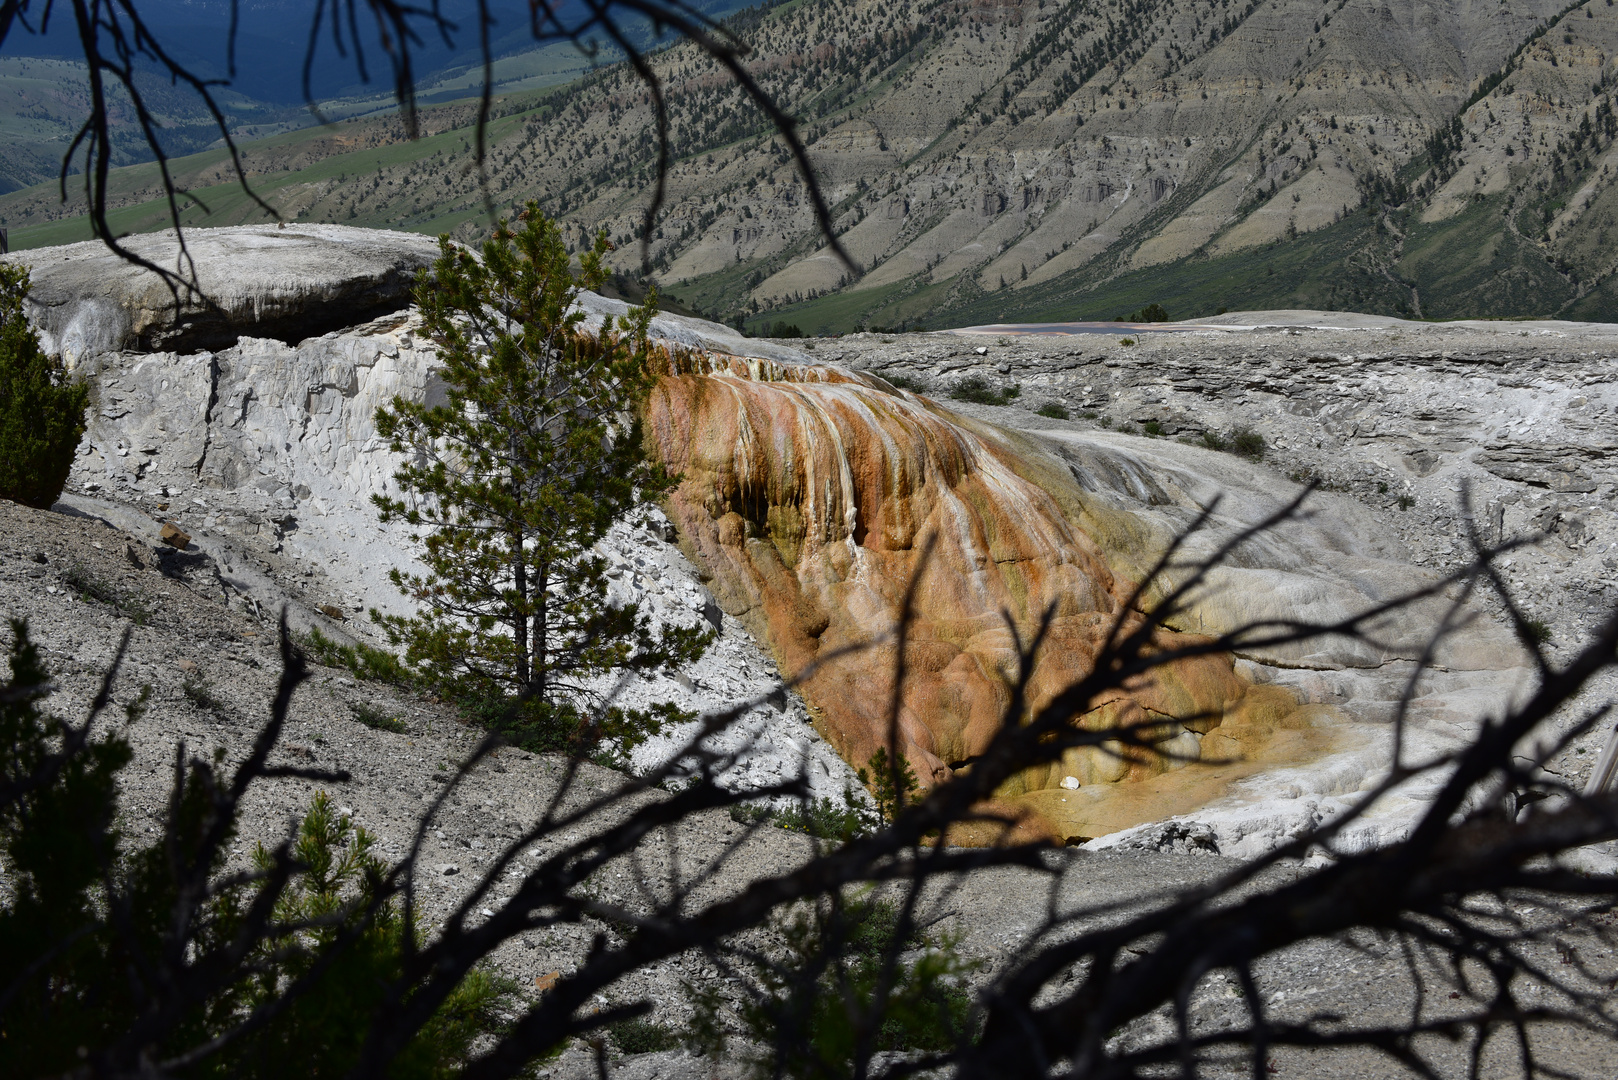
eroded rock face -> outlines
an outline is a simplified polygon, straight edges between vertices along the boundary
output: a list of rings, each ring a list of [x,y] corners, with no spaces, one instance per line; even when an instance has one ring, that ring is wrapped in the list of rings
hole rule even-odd
[[[123,242],[130,251],[158,266],[184,274],[193,266],[200,292],[174,291],[154,272],[119,258],[97,240],[11,256],[31,272],[30,314],[47,351],[74,365],[84,357],[123,350],[189,352],[229,348],[245,335],[291,343],[357,325],[409,306],[414,276],[437,256],[436,241],[422,235],[331,225],[295,225],[186,230],[187,263],[173,232],[127,237]]]
[[[900,748],[923,782],[941,782],[982,752],[1004,718],[1018,649],[1048,607],[1055,616],[1030,688],[1033,709],[1086,673],[1133,587],[1054,493],[1030,477],[1037,470],[1012,443],[931,403],[881,382],[822,367],[753,361],[688,359],[656,388],[648,411],[650,435],[662,459],[685,476],[669,507],[697,561],[712,573],[716,597],[772,645],[788,674],[807,673],[806,695],[819,710],[823,729],[849,762],[864,763],[887,739],[898,651],[892,637],[911,577],[919,572],[898,721]],[[1096,728],[1161,716],[1172,756],[1195,761],[1208,738],[1249,762],[1275,757],[1275,733],[1312,726],[1287,692],[1250,686],[1226,656],[1170,664],[1150,683],[1100,705],[1082,723]],[[1082,747],[1055,766],[1026,774],[1008,785],[1002,795],[1039,808],[1046,828],[1059,835],[1092,835],[1146,819],[1186,799],[1172,796],[1110,808],[1106,793],[1161,775],[1183,763],[1156,756],[1137,760]],[[1193,806],[1235,775],[1223,772],[1186,783]],[[1305,755],[1325,744],[1321,738],[1302,738],[1279,756]]]

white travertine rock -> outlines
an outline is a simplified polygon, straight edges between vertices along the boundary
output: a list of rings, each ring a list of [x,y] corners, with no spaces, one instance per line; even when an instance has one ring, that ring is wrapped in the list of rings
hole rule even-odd
[[[813,363],[813,356],[805,352],[772,342],[747,338],[725,326],[704,320],[667,313],[661,313],[653,317],[649,331],[652,336],[675,346],[792,363]],[[586,326],[598,327],[603,318],[615,318],[625,315],[631,306],[624,301],[605,297],[589,292],[581,292],[576,305],[586,316]]]
[[[30,270],[29,314],[48,353],[62,356],[71,368],[88,356],[127,349],[186,352],[227,347],[244,335],[295,341],[362,322],[409,305],[412,280],[437,254],[436,241],[422,235],[334,225],[300,224],[187,229],[184,253],[173,231],[127,237],[121,241],[133,254],[192,281],[197,290],[175,292],[157,273],[118,257],[98,241],[22,252],[8,258]]]
[[[400,462],[376,433],[375,412],[397,395],[420,402],[441,394],[434,349],[420,337],[419,318],[384,287],[427,264],[437,249],[428,238],[339,226],[190,230],[186,237],[204,285],[233,318],[230,344],[182,351],[190,340],[155,275],[123,266],[96,244],[27,252],[39,302],[31,312],[50,351],[68,354],[91,380],[92,400],[87,433],[61,509],[104,518],[134,533],[155,532],[157,520],[179,520],[216,565],[219,582],[269,618],[286,603],[294,630],[316,626],[337,640],[364,639],[363,609],[407,613],[411,607],[387,578],[391,568],[417,569],[414,546],[402,528],[380,526],[370,496],[398,491],[391,478]],[[812,728],[801,697],[777,689],[774,664],[735,620],[722,618],[689,562],[660,536],[667,521],[654,511],[647,523],[621,522],[601,546],[610,559],[631,570],[614,584],[618,602],[638,602],[662,623],[719,622],[720,635],[709,655],[672,677],[599,687],[627,707],[674,699],[691,709],[720,709],[748,699],[771,699],[709,745],[738,759],[719,781],[726,786],[763,787],[803,775],[814,798],[836,798],[859,786],[852,771]],[[658,316],[653,332],[681,346],[743,352],[744,339],[723,327],[675,316]],[[637,748],[632,764],[641,771],[659,765],[687,743],[696,725],[681,725]],[[283,341],[263,330],[295,326],[283,317],[294,310],[309,318],[345,319],[342,330]],[[628,304],[585,293],[579,304],[594,320],[626,313]],[[381,293],[396,310],[365,322],[366,298]],[[788,349],[749,341],[759,356],[802,358]],[[154,259],[173,255],[170,242],[138,249]],[[354,615],[340,624],[319,613],[327,605]],[[172,347],[156,352],[137,347],[153,339]],[[115,280],[112,290],[93,283],[103,271]]]
[[[1189,544],[1191,556],[1285,504],[1311,478],[1324,486],[1308,502],[1311,514],[1252,541],[1219,571],[1178,626],[1213,631],[1256,617],[1339,618],[1433,582],[1471,561],[1471,541],[1523,544],[1497,563],[1517,605],[1549,639],[1553,665],[1581,646],[1618,594],[1618,325],[1558,323],[1410,323],[1340,312],[1245,312],[1219,318],[1224,327],[1140,336],[1133,346],[1121,347],[1116,334],[1032,334],[996,329],[912,336],[852,335],[819,348],[852,368],[926,387],[941,397],[957,382],[975,377],[1020,388],[1019,408],[954,404],[961,411],[1047,443],[1100,516],[1124,514],[1145,558],[1218,498],[1211,537]],[[1360,741],[1294,775],[1274,767],[1243,783],[1237,795],[1185,815],[1224,854],[1241,854],[1272,846],[1308,817],[1336,815],[1386,771],[1395,709],[1425,631],[1436,625],[1461,587],[1450,586],[1409,611],[1381,621],[1375,645],[1346,639],[1252,650],[1238,669],[1335,709],[1354,724],[1341,732]],[[1484,586],[1456,611],[1465,623],[1441,645],[1409,709],[1412,757],[1448,749],[1501,707],[1529,676],[1491,588]],[[1424,804],[1425,794],[1412,785],[1350,828],[1341,842],[1351,847],[1395,838]],[[1268,445],[1262,466],[1201,447],[1246,427]],[[1550,782],[1581,782],[1595,749],[1581,741],[1546,762]],[[1165,832],[1148,827],[1108,835],[1094,847],[1182,845],[1180,825]],[[1618,672],[1593,681],[1582,704],[1598,708],[1618,693]],[[1540,733],[1547,741],[1566,731],[1583,707],[1566,709]],[[1120,434],[1139,426],[1158,438]]]
[[[415,563],[410,538],[378,524],[369,497],[390,490],[398,460],[375,434],[374,411],[397,394],[416,401],[433,399],[435,358],[410,310],[350,317],[341,332],[284,335],[294,310],[311,319],[358,310],[435,251],[426,238],[334,227],[208,230],[187,233],[202,277],[232,316],[229,342],[182,351],[219,327],[188,327],[112,267],[113,289],[95,276],[105,257],[76,246],[26,254],[45,290],[36,311],[52,349],[74,358],[93,383],[91,424],[70,482],[82,494],[179,523],[221,565],[220,578],[243,600],[272,608],[279,598],[268,579],[308,610],[406,609],[386,572]],[[1247,678],[1284,685],[1305,700],[1331,705],[1345,718],[1336,748],[1318,761],[1262,772],[1160,836],[1119,833],[1096,844],[1211,846],[1233,856],[1263,850],[1344,809],[1385,771],[1392,707],[1446,601],[1436,598],[1383,626],[1375,647],[1348,641],[1254,651],[1238,662]],[[1217,631],[1254,617],[1340,617],[1433,580],[1350,499],[1325,495],[1320,512],[1250,543],[1214,578],[1181,623],[1184,629]],[[1194,447],[1103,432],[1025,429],[1017,437],[1035,442],[1099,517],[1130,522],[1149,550],[1220,498],[1209,532],[1187,551],[1193,555],[1272,512],[1294,489],[1273,471]],[[650,524],[622,523],[602,546],[616,568],[615,595],[644,604],[666,623],[717,622],[722,634],[711,655],[672,679],[621,688],[625,705],[673,698],[692,708],[715,708],[769,693],[775,666],[732,617],[718,615],[695,567],[660,537],[664,524],[655,513]],[[1522,687],[1521,657],[1495,624],[1475,621],[1448,642],[1412,705],[1407,747],[1417,756],[1444,750]],[[759,786],[805,771],[816,796],[839,796],[854,774],[812,730],[800,699],[785,694],[759,709],[726,743],[741,756],[725,783]],[[809,362],[815,355],[739,337],[723,326],[659,315],[652,332],[676,344],[774,360]],[[1344,842],[1370,846],[1396,836],[1422,807],[1426,790],[1411,786],[1355,827]],[[646,768],[676,753],[688,730],[648,742],[635,757]],[[579,306],[593,319],[624,313],[626,304],[586,295]],[[328,633],[363,635],[351,619],[322,625]],[[1084,373],[1085,392],[1104,375]]]
[[[1324,637],[1301,644],[1254,648],[1241,653],[1237,671],[1252,681],[1286,687],[1302,702],[1328,705],[1341,718],[1334,750],[1310,762],[1268,769],[1236,784],[1233,793],[1164,825],[1140,826],[1091,841],[1090,848],[1133,847],[1180,850],[1179,831],[1190,827],[1220,854],[1243,857],[1269,851],[1348,809],[1387,774],[1399,705],[1428,643],[1452,615],[1455,623],[1438,644],[1403,716],[1405,761],[1431,760],[1464,744],[1481,718],[1499,712],[1531,687],[1532,671],[1526,653],[1504,627],[1474,608],[1456,604],[1453,588],[1403,606],[1370,624],[1366,638]],[[1216,569],[1171,625],[1182,630],[1219,635],[1265,620],[1330,624],[1434,586],[1441,575],[1409,563],[1377,530],[1373,516],[1355,500],[1322,493],[1308,502],[1305,513],[1273,526],[1232,554],[1228,565]],[[1154,548],[1185,529],[1204,508],[1212,511],[1202,530],[1186,539],[1183,562],[1195,562],[1280,510],[1294,491],[1277,489],[1271,472],[1217,452],[1172,442],[1105,433],[1041,432],[1058,457],[1112,458],[1113,468],[1086,470],[1088,498],[1131,517],[1157,532]],[[1379,846],[1401,838],[1443,780],[1437,772],[1409,782],[1344,831],[1335,845],[1343,852]],[[1151,475],[1158,483],[1148,499],[1130,485],[1102,481],[1139,473]]]

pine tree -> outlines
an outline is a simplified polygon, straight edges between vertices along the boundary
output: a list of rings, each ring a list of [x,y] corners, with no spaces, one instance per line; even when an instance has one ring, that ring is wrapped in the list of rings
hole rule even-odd
[[[373,615],[412,662],[464,700],[490,703],[483,718],[532,749],[622,752],[680,713],[670,704],[646,712],[605,707],[593,684],[611,673],[651,673],[699,658],[713,636],[698,629],[667,628],[657,634],[635,604],[615,606],[607,598],[606,559],[593,550],[613,525],[671,488],[677,479],[646,458],[638,410],[654,379],[647,330],[656,299],[591,333],[573,304],[581,288],[599,288],[606,277],[604,231],[581,257],[582,274],[576,280],[558,227],[530,202],[517,231],[503,223],[482,249],[481,259],[441,238],[441,256],[416,293],[427,332],[439,348],[448,401],[433,407],[396,398],[376,415],[380,432],[410,461],[395,474],[405,498],[374,497],[383,519],[421,528],[423,574],[392,571],[392,580],[421,606],[413,617]]]
[[[73,456],[85,429],[84,415],[89,393],[87,385],[65,383],[59,369],[46,356],[24,314],[22,302],[30,287],[26,269],[0,264],[0,497],[46,510],[59,498],[72,466]]]
[[[39,707],[54,686],[24,623],[11,621],[10,678],[0,680],[0,931],[0,1076],[131,1075],[134,1059],[145,1064],[139,1074],[244,1080],[349,1076],[378,1009],[423,939],[396,901],[375,891],[391,870],[374,851],[374,838],[351,823],[323,791],[315,796],[289,853],[256,848],[257,875],[225,873],[227,854],[236,835],[242,775],[176,749],[171,790],[155,838],[120,830],[119,786],[134,756],[123,729],[69,723]],[[474,966],[392,1060],[387,1075],[405,1080],[444,1080],[457,1074],[478,1040],[516,1000],[515,985],[481,964]],[[183,1072],[150,1064],[207,1046]],[[131,724],[144,711],[150,686],[123,709]],[[321,975],[311,986],[298,984],[313,971]],[[144,1025],[145,1040],[128,1038]]]

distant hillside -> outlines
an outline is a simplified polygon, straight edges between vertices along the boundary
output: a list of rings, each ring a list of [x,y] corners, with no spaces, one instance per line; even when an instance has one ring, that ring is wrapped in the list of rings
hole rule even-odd
[[[309,89],[317,100],[366,96],[391,90],[389,69],[376,24],[369,16],[343,24],[344,42],[341,48],[334,42],[329,19],[330,5],[322,8],[311,0],[133,0],[132,4],[167,53],[198,76],[227,82],[232,92],[271,105],[301,105],[305,101],[304,62],[313,16],[318,8],[328,15],[316,40]],[[433,5],[403,5],[418,12],[439,11],[453,28],[446,39],[419,16],[409,22],[419,33],[410,51],[420,90],[430,93],[435,84],[481,62],[478,33],[478,5],[469,0],[441,0]],[[14,26],[0,49],[0,56],[82,60],[77,26],[70,13],[51,19],[43,35]],[[489,31],[492,56],[509,57],[534,50],[527,4],[489,4],[495,21]],[[554,6],[562,19],[577,22],[588,12],[582,0],[561,0]],[[721,16],[739,7],[735,0],[695,0],[693,9]],[[626,17],[623,25],[631,40],[651,40],[651,28],[639,19]],[[362,77],[354,56],[351,33],[357,29],[364,49],[369,82]],[[228,66],[226,45],[233,16],[236,23],[235,71]],[[609,59],[615,56],[608,41],[597,34],[597,44]],[[587,65],[570,45],[575,74]]]
[[[859,265],[850,271],[827,252],[782,146],[732,85],[686,45],[660,53],[678,157],[652,247],[656,277],[689,304],[728,320],[793,321],[807,330],[1120,315],[1158,301],[1176,318],[1231,308],[1309,306],[1435,317],[1552,314],[1573,318],[1618,318],[1610,238],[1618,196],[1613,189],[1618,8],[1603,0],[1563,7],[1557,0],[1191,0],[924,0],[798,0],[734,17],[760,82],[801,117],[844,242]],[[582,230],[604,223],[619,243],[618,267],[631,272],[655,157],[650,96],[625,70],[610,67],[565,88],[505,98],[491,144],[488,189],[501,213],[532,197]],[[467,143],[467,108],[434,111],[428,140],[404,145],[390,119],[360,120],[264,143],[252,164],[276,204],[302,217],[475,235],[487,225]],[[49,192],[0,198],[0,215],[27,244],[79,236]],[[133,169],[120,182],[124,228],[160,227],[153,176]],[[241,197],[208,191],[214,222],[245,220],[254,212]],[[184,166],[199,187],[223,175],[206,155]]]
[[[0,157],[0,192],[9,192],[58,177],[63,156],[83,124],[89,108],[90,94],[84,62],[50,58],[0,56],[0,143],[6,150]],[[160,124],[165,148],[173,154],[188,154],[209,146],[218,139],[218,131],[201,102],[169,85],[168,81],[154,78],[141,83],[141,93]],[[118,93],[113,111],[114,161],[123,164],[150,160],[151,155],[127,98]],[[287,108],[270,108],[225,89],[218,96],[236,129],[252,131],[252,124],[272,123],[284,119]]]
[[[307,108],[302,72],[313,7],[307,0],[239,0],[235,73],[227,67],[226,40],[234,6],[227,0],[137,0],[135,5],[165,50],[199,77],[216,81],[214,92],[237,139],[253,139],[313,126],[318,120]],[[57,178],[65,151],[85,121],[90,93],[76,26],[71,14],[51,19],[43,36],[13,25],[0,51],[0,142],[8,151],[0,160],[0,194]],[[494,90],[505,95],[565,83],[619,56],[609,41],[595,41],[593,59],[568,42],[535,45],[524,9],[501,20],[491,37]],[[475,6],[465,0],[445,0],[440,10],[461,29],[447,43],[434,33],[423,33],[413,53],[418,101],[428,104],[460,100],[480,91],[483,72],[475,34]],[[391,115],[395,107],[387,66],[373,32],[365,34],[370,82],[362,81],[352,50],[339,55],[328,34],[320,36],[309,87],[326,118],[343,119],[358,115]],[[162,143],[171,155],[191,154],[220,142],[218,129],[201,99],[185,86],[174,87],[148,58],[137,59],[141,91],[158,122]],[[114,159],[117,164],[141,163],[153,158],[125,95],[116,91],[113,121]],[[736,8],[735,0],[699,0],[693,7],[721,15]],[[651,40],[651,28],[632,18],[625,23],[632,39]],[[579,0],[564,0],[562,17],[580,15]]]

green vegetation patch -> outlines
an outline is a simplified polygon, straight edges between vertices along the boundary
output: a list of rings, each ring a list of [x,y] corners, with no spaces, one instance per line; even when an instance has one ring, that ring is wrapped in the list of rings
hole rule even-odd
[[[1021,388],[1014,384],[999,387],[989,384],[983,377],[974,375],[955,384],[948,390],[948,397],[954,400],[981,404],[1002,406],[1011,404],[1021,394]]]
[[[835,334],[852,332],[865,328],[884,328],[884,332],[900,332],[936,325],[959,325],[938,314],[952,307],[951,298],[958,285],[955,281],[924,284],[917,277],[877,287],[844,291],[773,309],[748,326],[762,326],[779,318],[793,322],[813,334]]]
[[[1385,277],[1380,268],[1391,253],[1391,240],[1378,232],[1369,211],[1357,211],[1331,226],[1288,240],[1216,257],[1192,257],[1099,280],[1103,270],[1082,269],[1038,285],[995,293],[961,306],[947,315],[950,326],[1019,321],[1098,321],[1114,319],[1121,310],[1139,314],[1167,300],[1178,319],[1197,318],[1227,310],[1304,309],[1363,311],[1397,316],[1409,311],[1410,289]]]
[[[1505,197],[1472,201],[1459,215],[1435,223],[1412,222],[1405,240],[1403,256],[1398,265],[1400,274],[1415,285],[1422,297],[1423,315],[1430,318],[1466,318],[1484,314],[1496,316],[1535,316],[1555,312],[1574,296],[1575,288],[1534,244],[1522,239],[1507,227]]]

